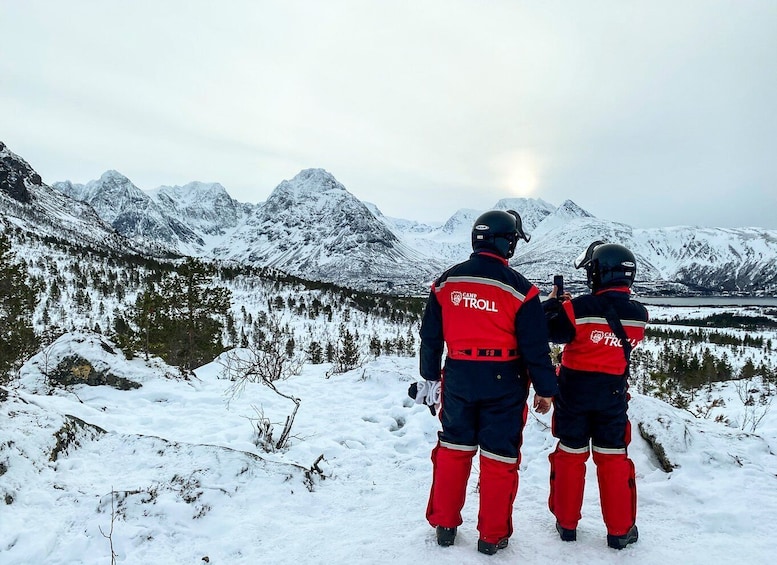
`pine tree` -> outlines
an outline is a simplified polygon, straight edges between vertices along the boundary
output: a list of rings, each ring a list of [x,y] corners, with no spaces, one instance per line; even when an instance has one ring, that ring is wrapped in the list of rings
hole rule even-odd
[[[308,348],[307,355],[308,361],[312,364],[320,364],[324,362],[324,353],[322,347],[318,341],[312,341]]]
[[[127,338],[126,343],[132,344],[143,352],[147,360],[151,352],[158,352],[162,350],[161,338],[166,329],[166,318],[164,314],[164,302],[162,296],[153,285],[148,285],[144,291],[138,294],[132,315],[132,319],[138,330],[137,334],[131,331],[128,325],[121,323],[117,318],[117,333],[125,334]]]
[[[334,362],[335,357],[336,353],[334,346],[331,341],[327,341],[325,352],[325,356],[326,362],[330,363]]]
[[[226,288],[213,286],[213,271],[202,261],[188,257],[175,274],[163,280],[161,286],[164,310],[169,317],[169,332],[165,340],[170,361],[188,370],[192,369],[215,358],[223,349],[221,337],[224,324],[223,320],[230,308],[231,292]]]
[[[371,338],[369,345],[370,354],[376,357],[380,356],[382,350],[381,341],[379,337],[376,335]]]
[[[229,289],[213,286],[213,271],[205,263],[193,258],[187,258],[177,271],[164,276],[157,287],[150,285],[138,296],[132,316],[132,321],[138,329],[135,342],[143,352],[157,354],[170,364],[189,370],[213,359],[224,350],[222,339],[226,316],[229,310],[231,295]]]
[[[285,347],[285,350],[287,357],[293,357],[294,355],[296,345],[294,340],[293,335],[287,340]]]
[[[740,370],[738,377],[741,380],[749,380],[754,378],[756,374],[756,369],[752,360],[749,356]]]
[[[416,349],[415,336],[414,338],[412,327],[409,327],[406,335],[405,342],[405,350],[404,355],[409,357],[413,357],[416,353]]]
[[[0,383],[5,383],[7,374],[36,350],[38,341],[32,326],[32,316],[35,305],[35,293],[28,283],[26,270],[16,261],[11,249],[11,245],[5,234],[0,234]]]
[[[234,317],[231,312],[227,312],[226,319],[226,331],[228,338],[229,344],[233,346],[237,345],[238,341],[238,337],[236,323]]]
[[[337,352],[338,372],[344,372],[352,369],[358,366],[360,361],[359,351],[355,337],[345,326],[341,326],[340,333],[339,347]]]

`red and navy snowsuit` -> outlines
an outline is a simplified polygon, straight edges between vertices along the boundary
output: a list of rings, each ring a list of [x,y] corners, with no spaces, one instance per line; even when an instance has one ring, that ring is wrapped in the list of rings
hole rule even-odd
[[[432,526],[455,527],[462,523],[461,515],[473,456],[480,449],[480,509],[477,523],[481,539],[495,544],[512,534],[512,505],[517,492],[521,441],[527,410],[526,403],[530,380],[539,396],[552,397],[557,390],[555,373],[549,355],[548,335],[538,289],[507,265],[507,261],[498,255],[478,250],[466,261],[452,267],[435,281],[426,305],[421,327],[420,374],[427,380],[443,379],[442,387],[441,430],[437,444],[432,453],[434,475],[426,517]],[[448,348],[443,371],[441,366],[444,348]]]
[[[627,362],[621,342],[608,322],[607,315],[618,318],[632,347],[637,345],[644,337],[648,315],[644,306],[630,298],[630,289],[624,286],[608,288],[564,302],[551,298],[543,302],[551,341],[564,345],[558,379],[559,393],[554,399],[553,434],[559,440],[556,449],[550,456],[550,485],[549,508],[563,528],[575,530],[581,517],[586,465],[591,450],[596,464],[603,518],[610,535],[619,536],[627,533],[636,520],[637,497],[634,466],[627,454],[631,431],[627,414],[628,402]]]

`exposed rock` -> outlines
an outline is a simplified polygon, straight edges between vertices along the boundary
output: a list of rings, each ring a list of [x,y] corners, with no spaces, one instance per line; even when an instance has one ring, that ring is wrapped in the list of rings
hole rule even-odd
[[[673,464],[670,460],[664,447],[659,439],[657,434],[654,434],[648,431],[647,427],[640,421],[638,428],[641,436],[650,446],[663,470],[668,473],[679,467],[679,465]]]
[[[61,454],[65,454],[72,447],[80,447],[82,439],[93,440],[107,432],[98,426],[85,422],[77,417],[68,415],[65,422],[62,426],[54,435],[56,441],[48,460],[53,462],[57,460]]]
[[[109,370],[102,371],[96,370],[88,360],[78,355],[72,355],[62,359],[59,363],[48,375],[48,380],[51,385],[68,386],[79,384],[86,384],[92,386],[106,385],[121,390],[129,390],[141,387],[141,384],[113,374]]]

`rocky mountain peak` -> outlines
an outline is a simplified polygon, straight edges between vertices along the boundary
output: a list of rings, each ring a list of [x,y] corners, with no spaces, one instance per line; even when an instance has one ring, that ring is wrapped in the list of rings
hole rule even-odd
[[[304,169],[290,180],[284,180],[272,191],[262,208],[263,215],[270,219],[274,216],[278,218],[286,218],[294,224],[298,224],[295,218],[303,217],[324,221],[328,224],[333,216],[369,216],[373,221],[375,219],[364,204],[346,190],[344,186],[336,180],[334,176],[323,169]]]
[[[111,169],[106,171],[101,175],[99,180],[103,183],[122,184],[130,183],[129,179],[124,175],[113,169]]]
[[[149,192],[151,197],[167,215],[173,217],[197,231],[210,235],[224,235],[228,229],[233,228],[245,219],[255,207],[249,204],[242,204],[230,197],[226,189],[220,183],[207,183],[195,181],[182,186],[162,186]]]
[[[148,196],[131,182],[129,178],[114,170],[108,170],[102,174],[98,180],[89,181],[85,186],[85,193],[89,196],[99,193],[105,197],[110,196],[115,196],[119,194],[141,200],[148,200]]]
[[[582,208],[571,200],[567,199],[557,208],[556,213],[560,215],[567,215],[571,217],[576,217],[593,218],[594,216],[590,213]]]
[[[209,201],[218,200],[224,197],[229,197],[227,190],[219,183],[209,183],[197,181],[193,181],[181,186],[177,185],[171,186],[161,186],[156,189],[149,191],[150,194],[163,194],[168,196],[179,204],[190,205],[207,200]]]
[[[347,192],[344,186],[339,182],[335,178],[332,174],[321,168],[311,168],[302,170],[294,177],[290,180],[285,180],[278,185],[271,195],[268,201],[274,196],[297,198],[303,198],[335,192]]]
[[[517,211],[521,218],[524,229],[530,233],[548,216],[556,210],[554,206],[541,199],[529,198],[509,198],[505,199],[500,199],[496,204],[494,208],[500,210],[506,210],[511,209]]]
[[[35,239],[46,236],[80,245],[89,246],[99,249],[114,249],[121,253],[137,253],[139,249],[122,237],[98,216],[93,208],[73,198],[68,198],[59,191],[43,183],[39,174],[24,160],[9,150],[5,144],[0,143],[0,223],[5,223],[9,217],[18,226],[34,234]]]
[[[4,143],[0,141],[0,190],[7,194],[16,201],[23,203],[27,203],[31,201],[31,194],[29,190],[30,186],[42,186],[42,180],[40,175],[36,173],[28,163],[16,154],[10,151]]]
[[[263,205],[258,210],[251,223],[266,223],[271,230],[299,226],[306,233],[323,231],[364,233],[368,237],[392,241],[397,239],[392,232],[371,213],[367,206],[350,193],[329,173],[322,169],[305,169],[290,180],[285,180],[276,187]]]
[[[290,180],[285,180],[276,187],[264,204],[258,206],[251,217],[226,241],[213,251],[214,255],[271,266],[309,278],[334,281],[346,284],[353,280],[360,280],[362,284],[390,280],[395,284],[407,285],[410,280],[426,280],[430,275],[428,265],[429,261],[403,243],[393,231],[329,173],[321,169],[306,169]]]

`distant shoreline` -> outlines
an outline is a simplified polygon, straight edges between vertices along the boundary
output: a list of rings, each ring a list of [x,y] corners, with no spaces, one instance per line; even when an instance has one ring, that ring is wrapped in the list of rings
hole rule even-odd
[[[652,305],[675,306],[770,306],[777,307],[777,297],[770,296],[695,295],[677,296],[656,295],[650,296],[637,294],[634,298],[643,303]]]

